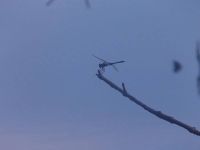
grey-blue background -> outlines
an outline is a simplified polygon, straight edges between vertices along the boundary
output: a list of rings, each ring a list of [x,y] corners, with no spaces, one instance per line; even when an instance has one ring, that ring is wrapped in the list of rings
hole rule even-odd
[[[111,61],[125,59],[126,63],[118,65],[119,73],[109,68],[105,75],[117,83],[125,82],[128,90],[137,98],[154,108],[160,110],[200,129],[200,98],[197,93],[196,84],[196,79],[198,71],[195,55],[195,43],[200,37],[200,2],[196,0],[125,0],[121,1],[107,0],[91,0],[92,9],[88,10],[85,6],[83,0],[56,0],[51,7],[45,7],[46,0],[0,0],[0,7],[0,125],[0,149],[9,150],[75,150],[79,149],[86,150],[90,149],[97,150],[130,150],[134,149],[141,150],[147,149],[152,150],[159,149],[166,150],[170,149],[175,150],[179,149],[186,150],[200,150],[200,139],[183,129],[159,119],[145,111],[123,97],[118,93],[96,78],[95,74],[97,69],[98,61],[92,57],[92,53]],[[184,69],[177,75],[172,73],[172,59],[177,59],[184,65]]]

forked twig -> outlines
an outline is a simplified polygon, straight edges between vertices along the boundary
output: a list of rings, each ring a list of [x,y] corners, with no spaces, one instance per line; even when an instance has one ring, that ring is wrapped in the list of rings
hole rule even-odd
[[[184,128],[189,131],[189,132],[198,136],[200,136],[200,131],[196,129],[196,128],[186,124],[178,120],[177,120],[171,116],[169,116],[165,114],[160,111],[154,110],[154,109],[150,107],[138,100],[134,97],[128,93],[125,87],[125,85],[126,84],[122,83],[122,88],[118,86],[108,79],[102,75],[102,74],[98,69],[98,73],[96,74],[98,78],[106,83],[119,92],[124,96],[128,98],[135,103],[140,106],[147,111],[156,116],[159,117],[159,118],[164,120],[173,124],[175,124],[183,128]]]

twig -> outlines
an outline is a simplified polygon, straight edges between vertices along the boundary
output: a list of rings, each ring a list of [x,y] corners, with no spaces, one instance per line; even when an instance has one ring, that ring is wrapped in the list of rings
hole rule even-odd
[[[159,117],[159,118],[164,120],[173,124],[175,124],[183,128],[184,128],[189,131],[189,132],[198,136],[200,136],[200,131],[198,130],[194,127],[188,125],[178,120],[177,120],[171,116],[169,116],[165,114],[160,111],[154,110],[154,109],[150,107],[138,100],[134,97],[128,93],[125,87],[124,83],[122,83],[122,88],[119,87],[111,81],[107,79],[107,78],[103,76],[101,72],[98,69],[98,73],[96,74],[99,79],[104,81],[105,82],[113,88],[119,92],[124,96],[128,98],[135,103],[140,106],[147,111],[156,116]]]
[[[200,94],[200,41],[197,41],[196,46],[196,56],[198,63],[198,70],[197,83],[198,94]]]

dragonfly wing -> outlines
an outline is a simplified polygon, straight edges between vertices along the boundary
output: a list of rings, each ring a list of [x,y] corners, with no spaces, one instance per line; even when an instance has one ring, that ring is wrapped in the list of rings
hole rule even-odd
[[[105,72],[105,67],[104,68],[103,66],[102,71]]]
[[[106,63],[109,63],[107,61],[98,57],[94,55],[91,55],[94,57],[100,60],[101,61],[102,61]]]
[[[114,65],[110,65],[117,71],[118,71],[117,67]]]

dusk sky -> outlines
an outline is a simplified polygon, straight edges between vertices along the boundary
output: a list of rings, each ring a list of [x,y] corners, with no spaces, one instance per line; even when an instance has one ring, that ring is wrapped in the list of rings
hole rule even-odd
[[[200,150],[200,137],[192,134],[186,130],[162,120],[152,115],[124,97],[96,77],[99,61],[91,55],[94,54],[109,61],[125,60],[125,63],[117,65],[119,73],[112,68],[106,68],[105,76],[119,85],[124,82],[129,93],[151,107],[169,115],[200,130],[200,96],[197,91],[196,82],[198,71],[198,66],[195,55],[195,44],[200,38],[200,0],[122,0],[90,0],[91,9],[86,8],[84,0],[55,0],[50,7],[45,6],[47,0],[0,0],[0,7],[0,125],[0,149],[5,150],[113,150],[178,150]],[[173,60],[177,60],[183,65],[183,69],[178,73],[174,75],[172,65]]]

